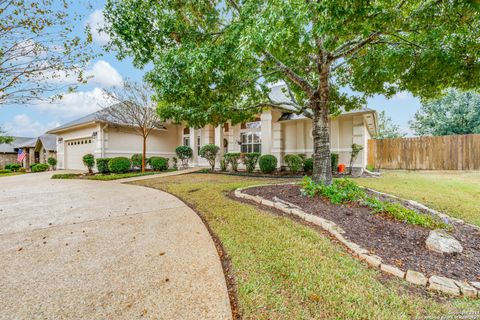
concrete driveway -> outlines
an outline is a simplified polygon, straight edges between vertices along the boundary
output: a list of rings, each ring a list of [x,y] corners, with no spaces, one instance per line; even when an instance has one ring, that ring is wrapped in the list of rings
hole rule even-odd
[[[152,189],[112,182],[73,180],[50,180],[51,173],[37,173],[0,178],[0,319],[231,319],[231,313],[225,281],[220,262],[212,240],[202,222],[192,210],[174,196]]]

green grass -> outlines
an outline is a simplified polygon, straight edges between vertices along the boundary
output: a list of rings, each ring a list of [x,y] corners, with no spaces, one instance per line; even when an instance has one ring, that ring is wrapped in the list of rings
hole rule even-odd
[[[253,205],[241,203],[226,196],[228,192],[237,188],[258,184],[279,183],[280,179],[260,179],[210,174],[191,174],[138,181],[133,184],[148,186],[167,191],[179,197],[202,213],[212,229],[219,237],[232,261],[233,271],[237,282],[239,303],[244,319],[409,319],[422,315],[442,315],[460,310],[479,310],[480,301],[457,299],[441,299],[410,293],[408,283],[395,279],[380,281],[380,272],[369,268],[355,259],[341,246],[315,230],[284,217],[280,217],[264,211]]]
[[[79,178],[81,174],[71,173],[65,173],[61,174],[53,174],[51,178],[52,179],[74,179]]]
[[[144,176],[162,173],[162,172],[153,171],[149,171],[144,173],[138,172],[132,173],[116,174],[110,173],[112,174],[98,174],[90,176],[86,176],[85,178],[91,180],[95,180],[108,181],[127,178],[135,177]],[[170,170],[164,171],[163,172],[173,171],[173,169]]]
[[[0,173],[0,177],[4,177],[18,175],[25,174],[25,172],[9,172],[7,173]]]
[[[480,226],[480,172],[434,171],[385,171],[380,178],[365,178],[356,180],[362,185],[380,191],[396,195],[403,198],[415,200],[435,209],[452,216]]]

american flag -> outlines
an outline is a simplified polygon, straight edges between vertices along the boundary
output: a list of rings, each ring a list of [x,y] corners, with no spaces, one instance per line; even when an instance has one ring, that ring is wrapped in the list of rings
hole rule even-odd
[[[23,149],[20,148],[18,151],[17,161],[20,162],[22,162],[24,159],[26,155]]]

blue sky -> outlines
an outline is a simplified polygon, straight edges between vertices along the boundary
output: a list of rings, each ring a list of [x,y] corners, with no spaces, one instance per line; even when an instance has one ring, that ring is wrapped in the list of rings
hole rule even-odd
[[[93,31],[95,51],[103,53],[87,67],[87,73],[93,77],[88,84],[80,86],[76,92],[67,95],[60,101],[56,103],[43,103],[31,105],[12,105],[2,106],[0,112],[0,125],[8,134],[16,136],[37,136],[54,127],[92,112],[98,109],[102,103],[98,102],[100,94],[102,88],[108,88],[114,85],[119,85],[124,78],[141,81],[144,71],[133,68],[130,60],[118,61],[113,53],[107,53],[102,50],[102,45],[109,39],[103,34]],[[384,110],[397,123],[405,133],[410,134],[408,123],[420,106],[419,100],[406,93],[400,93],[390,99],[380,96],[369,99],[368,106],[379,111]],[[85,15],[84,24],[77,27],[79,33],[83,32],[84,26],[88,23],[95,29],[95,25],[101,25],[103,19],[101,13],[105,1],[95,1],[93,8],[85,5],[83,1],[79,1],[70,9]]]

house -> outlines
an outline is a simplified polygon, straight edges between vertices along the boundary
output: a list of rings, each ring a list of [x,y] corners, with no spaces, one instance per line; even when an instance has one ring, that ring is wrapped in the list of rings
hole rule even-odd
[[[56,136],[51,134],[45,134],[36,138],[32,138],[17,144],[19,148],[22,148],[26,154],[22,164],[23,168],[29,168],[32,164],[41,163],[47,163],[48,158],[51,157],[56,158],[56,152],[57,147],[56,140]]]
[[[12,137],[14,140],[10,143],[6,143],[0,144],[0,168],[5,168],[3,167],[7,164],[14,163],[18,163],[17,159],[19,147],[20,148],[22,147],[18,146],[24,143],[33,139],[34,138],[26,137]]]
[[[286,154],[305,154],[309,156],[313,153],[312,121],[304,116],[298,115],[284,109],[268,109],[259,114],[257,118],[250,122],[233,125],[229,123],[215,127],[210,125],[199,129],[189,128],[184,125],[167,122],[162,128],[153,130],[147,141],[147,157],[160,156],[171,158],[175,156],[175,148],[180,145],[188,145],[192,147],[194,155],[191,164],[201,166],[208,166],[208,162],[198,156],[201,145],[213,143],[221,147],[221,152],[259,152],[276,156],[280,166],[284,165],[283,159]],[[130,157],[131,155],[142,151],[142,139],[133,128],[105,120],[99,111],[51,130],[49,133],[57,135],[57,152],[58,168],[85,170],[82,160],[83,154],[92,153],[97,158],[124,156]],[[367,141],[377,133],[377,114],[372,108],[344,113],[330,120],[331,151],[339,154],[339,162],[349,165],[351,146],[354,142],[364,147],[354,164],[355,168],[362,170],[367,165]],[[284,85],[271,87],[271,98],[278,102],[288,98],[283,91]]]

